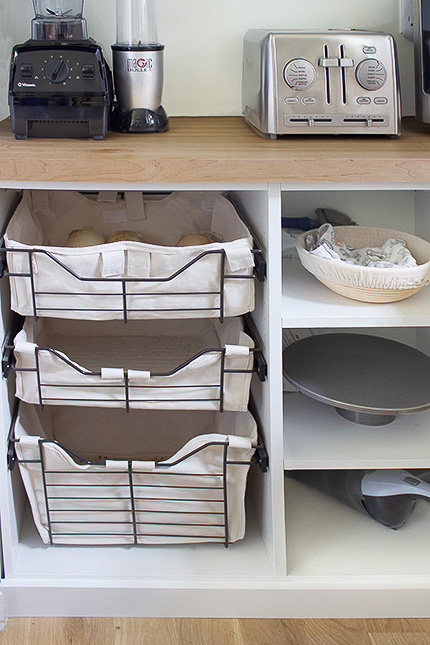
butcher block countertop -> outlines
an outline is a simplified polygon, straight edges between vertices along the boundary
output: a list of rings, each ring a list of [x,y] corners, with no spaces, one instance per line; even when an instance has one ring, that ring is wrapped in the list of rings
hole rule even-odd
[[[241,117],[177,117],[170,119],[170,130],[165,133],[127,135],[109,132],[103,142],[86,139],[39,139],[15,140],[8,118],[0,123],[0,187],[18,186],[36,182],[95,183],[192,183],[196,182],[257,183],[277,182],[294,183],[386,183],[430,183],[430,125],[423,125],[410,118],[404,120],[402,136],[394,139],[379,135],[357,136],[294,136],[273,140],[261,137],[245,123]]]

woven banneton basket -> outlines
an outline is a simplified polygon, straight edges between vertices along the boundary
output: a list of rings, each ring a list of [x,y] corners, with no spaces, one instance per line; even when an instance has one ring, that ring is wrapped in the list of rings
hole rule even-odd
[[[379,268],[360,266],[334,261],[316,256],[309,252],[306,247],[306,238],[310,235],[316,235],[318,231],[307,231],[298,237],[296,241],[297,249],[302,265],[322,283],[334,292],[354,300],[377,303],[394,302],[408,298],[430,282],[430,243],[416,236],[403,232],[373,227],[349,226],[340,226],[333,229],[348,247],[359,249],[365,247],[380,247],[388,238],[396,238],[404,240],[407,247],[417,262],[417,267]]]

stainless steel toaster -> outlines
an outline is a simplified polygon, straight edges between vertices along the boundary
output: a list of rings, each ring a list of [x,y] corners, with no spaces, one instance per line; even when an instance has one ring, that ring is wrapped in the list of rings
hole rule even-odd
[[[244,36],[242,103],[243,114],[247,122],[262,134],[275,138],[280,135],[297,134],[365,134],[397,136],[401,132],[401,111],[396,48],[394,38],[386,33],[355,30],[338,30],[316,31],[251,29]]]

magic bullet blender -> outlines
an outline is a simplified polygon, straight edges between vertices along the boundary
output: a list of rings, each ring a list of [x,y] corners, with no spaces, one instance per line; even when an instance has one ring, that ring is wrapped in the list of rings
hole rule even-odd
[[[155,11],[153,0],[117,0],[117,35],[116,44],[112,46],[113,56],[113,71],[116,101],[111,123],[112,129],[122,132],[162,132],[168,129],[169,124],[167,115],[161,104],[163,83],[163,69],[164,46],[158,42]]]

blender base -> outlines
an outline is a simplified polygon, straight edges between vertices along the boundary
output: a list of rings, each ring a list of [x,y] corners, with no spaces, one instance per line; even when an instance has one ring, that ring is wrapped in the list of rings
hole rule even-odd
[[[124,114],[117,105],[112,113],[110,126],[112,130],[123,133],[137,133],[164,132],[169,129],[169,124],[168,117],[163,107],[159,106],[155,111],[145,108],[136,108]]]

